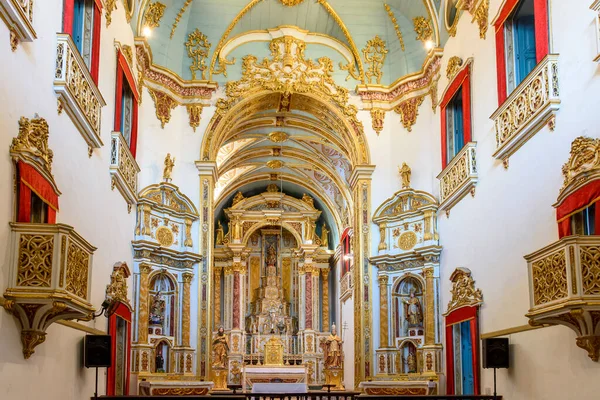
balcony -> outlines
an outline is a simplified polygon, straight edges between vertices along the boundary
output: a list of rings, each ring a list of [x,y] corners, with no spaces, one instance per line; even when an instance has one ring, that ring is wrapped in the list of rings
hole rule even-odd
[[[469,191],[474,197],[475,191],[475,187],[478,180],[476,157],[476,142],[469,142],[463,148],[437,177],[440,181],[440,210],[445,210],[448,215],[449,210],[465,196]]]
[[[82,319],[90,319],[94,310],[90,302],[93,251],[97,250],[78,234],[68,225],[56,224],[11,223],[11,257],[9,267],[9,285],[4,294],[4,308],[18,319],[21,326],[21,335],[24,358],[29,358],[34,352],[34,348],[45,340],[46,330],[50,324],[59,320]]]
[[[555,124],[555,115],[560,106],[558,72],[558,55],[551,54],[546,56],[496,111],[491,117],[494,122],[496,137],[496,150],[493,156],[503,161],[504,165],[508,167],[508,158],[547,123],[552,131]]]
[[[19,41],[31,42],[37,37],[33,25],[33,0],[0,0],[0,19],[3,19],[6,23],[10,31],[10,42],[12,51],[16,51]]]
[[[59,114],[64,108],[88,145],[90,157],[93,148],[100,148],[103,144],[100,133],[101,109],[106,104],[100,92],[92,78],[83,60],[69,34],[59,33],[57,37],[57,53],[55,69],[54,89],[58,97],[58,108]]]
[[[530,325],[557,324],[567,326],[577,333],[576,345],[588,351],[591,359],[598,362],[600,351],[600,236],[566,236],[560,240],[532,254],[525,256],[528,266],[531,308],[526,316],[530,319]]]
[[[131,152],[128,145],[120,132],[112,132],[111,139],[111,148],[110,169],[112,189],[117,188],[128,204],[128,209],[131,210],[132,205],[137,204],[137,177],[140,169]]]
[[[593,60],[597,62],[600,61],[600,0],[593,0],[595,1],[591,4],[590,9],[596,12],[595,21],[595,40],[596,44],[597,54]]]

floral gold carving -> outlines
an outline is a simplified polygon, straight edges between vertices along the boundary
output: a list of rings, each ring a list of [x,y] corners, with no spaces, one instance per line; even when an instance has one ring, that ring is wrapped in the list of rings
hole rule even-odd
[[[112,22],[112,12],[117,8],[116,6],[117,0],[104,0],[105,5],[104,3],[106,22],[106,27],[108,28]]]
[[[42,235],[24,234],[20,236],[18,259],[18,263],[17,286],[38,287],[51,287],[53,253],[54,247],[54,238],[50,235]]]
[[[411,249],[416,245],[417,241],[417,236],[414,232],[410,231],[401,234],[398,243],[399,248],[406,251]]]
[[[205,62],[211,47],[211,45],[208,41],[207,36],[202,33],[198,28],[195,31],[189,34],[185,45],[187,49],[187,55],[192,61],[192,65],[189,67],[192,75],[192,80],[196,80],[196,71],[200,71],[202,80],[206,80],[206,72],[207,66]]]
[[[422,16],[417,17],[413,18],[414,29],[417,34],[416,39],[424,42],[432,40],[433,36],[433,29],[430,20]]]
[[[111,273],[110,282],[106,288],[106,299],[107,299],[113,302],[118,301],[125,304],[129,304],[127,283],[127,279],[130,275],[130,271],[125,263],[118,263],[114,265],[112,275]]]
[[[463,60],[460,57],[454,56],[449,59],[446,71],[446,75],[449,80],[451,80],[456,74],[460,68],[463,64]]]
[[[600,246],[580,246],[581,271],[583,288],[583,295],[593,295],[595,296],[600,295]]]
[[[412,127],[416,122],[418,114],[418,108],[423,102],[425,96],[418,96],[407,100],[402,103],[394,108],[396,113],[400,114],[403,125],[410,133],[412,131]]]
[[[483,301],[483,297],[480,289],[475,289],[475,283],[471,276],[470,270],[463,268],[457,268],[451,275],[450,279],[452,283],[451,295],[452,297],[448,305],[446,315],[452,311],[461,307],[468,306],[479,306]]]
[[[587,137],[579,136],[571,143],[570,158],[562,167],[562,172],[564,179],[563,188],[578,180],[580,177],[584,178],[592,172],[600,172],[600,139],[594,139]]]
[[[192,127],[195,133],[197,127],[199,127],[201,119],[201,115],[204,107],[204,105],[200,104],[189,104],[186,106],[189,118],[189,123],[190,127]]]
[[[156,28],[160,26],[160,21],[164,14],[165,8],[166,10],[166,5],[156,1],[157,2],[150,3],[147,8],[144,17],[144,26],[151,28]]]
[[[283,167],[284,166],[284,162],[279,160],[271,160],[266,163],[266,165],[267,167],[273,169],[279,169]]]
[[[161,127],[164,129],[165,124],[169,122],[171,117],[171,111],[177,106],[177,102],[172,98],[166,94],[160,91],[148,89],[151,96],[155,104],[155,113],[157,117],[161,123]]]
[[[87,299],[88,287],[89,254],[83,249],[71,242],[68,246],[67,254],[66,273],[66,290],[83,299]]]
[[[191,4],[193,0],[186,0],[176,17],[171,30],[170,37],[172,39],[179,23],[183,15],[187,9],[190,4]]]
[[[48,146],[49,129],[46,120],[37,116],[32,119],[21,117],[19,121],[19,132],[17,137],[13,139],[10,149],[11,153],[26,153],[32,155],[47,172],[50,173],[53,159],[53,151]]]
[[[365,394],[372,396],[423,396],[427,394],[427,388],[406,388],[392,387],[388,388],[382,387],[370,387],[365,389]]]
[[[377,108],[373,108],[370,112],[372,120],[372,127],[375,132],[379,135],[382,130],[384,125],[385,111],[381,109]]]
[[[305,0],[277,0],[283,5],[289,7],[295,6],[300,4]]]
[[[237,192],[233,199],[232,204],[233,207],[245,198],[241,192]]]
[[[208,394],[208,387],[196,388],[181,387],[175,388],[162,388],[152,388],[152,396],[202,396]]]
[[[477,8],[473,17],[473,20],[477,22],[480,32],[480,38],[485,40],[488,27],[489,4],[489,0],[482,0]]]
[[[405,51],[405,46],[402,34],[396,18],[393,12],[388,4],[384,3],[384,7],[394,27],[396,35],[398,39],[401,46],[402,51]]]
[[[227,77],[227,67],[231,65],[234,65],[236,61],[235,57],[231,60],[226,59],[228,58],[223,57],[219,57],[218,59],[219,67],[218,69],[214,69],[212,72],[213,75],[217,75],[222,74],[226,77]]]
[[[173,233],[171,229],[165,226],[161,226],[163,227],[159,227],[156,231],[156,238],[160,245],[164,247],[169,247],[173,244],[175,239]]]
[[[281,143],[286,141],[289,137],[289,135],[282,131],[274,131],[268,134],[268,136],[269,140],[275,143]]]
[[[381,84],[381,79],[383,74],[382,69],[388,51],[385,42],[378,36],[376,36],[367,42],[366,47],[362,50],[365,61],[365,63],[369,66],[365,73],[367,81],[369,85],[374,77],[377,84]]]

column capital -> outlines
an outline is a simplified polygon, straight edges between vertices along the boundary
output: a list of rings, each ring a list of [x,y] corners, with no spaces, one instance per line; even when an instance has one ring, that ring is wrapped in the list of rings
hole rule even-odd
[[[378,279],[379,286],[387,286],[387,285],[389,281],[389,276],[387,275],[379,275],[377,279]]]
[[[433,278],[434,276],[434,267],[432,266],[428,267],[425,267],[423,270],[424,276],[426,279],[429,278]]]
[[[330,270],[329,268],[321,268],[320,271],[322,278],[325,279],[328,277]]]
[[[358,181],[366,179],[370,180],[375,168],[375,165],[357,165],[353,170],[349,182],[351,187],[354,188]]]
[[[151,268],[150,264],[144,263],[140,263],[139,268],[141,274],[149,274],[152,270],[152,266]]]
[[[199,174],[199,176],[210,176],[212,175],[214,182],[217,182],[218,178],[217,170],[218,170],[217,166],[216,161],[196,161],[195,164],[198,170]]]
[[[193,279],[194,275],[193,273],[186,272],[182,274],[182,277],[184,284],[190,284]]]

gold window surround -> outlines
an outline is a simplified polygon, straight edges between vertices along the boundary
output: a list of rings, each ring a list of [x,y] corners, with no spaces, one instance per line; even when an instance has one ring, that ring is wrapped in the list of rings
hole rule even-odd
[[[114,191],[115,186],[127,202],[129,212],[131,211],[131,207],[137,203],[137,179],[140,169],[121,133],[117,131],[111,133],[111,156],[110,161],[111,187]]]
[[[496,150],[493,155],[497,160],[502,160],[504,167],[508,169],[508,159],[513,154],[527,141],[547,124],[551,131],[555,129],[556,116],[561,104],[559,87],[558,54],[548,54],[514,90],[497,110],[489,117],[493,120],[496,138]]]

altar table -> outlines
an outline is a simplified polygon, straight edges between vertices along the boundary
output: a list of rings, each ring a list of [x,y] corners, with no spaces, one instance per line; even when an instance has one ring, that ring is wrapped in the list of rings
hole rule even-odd
[[[307,373],[305,365],[289,366],[270,366],[248,365],[243,367],[243,374],[242,385],[244,391],[253,387],[254,383],[276,383],[299,384],[303,384],[306,388],[307,378]]]
[[[306,383],[254,383],[252,387],[252,393],[271,393],[275,394],[302,393],[308,393],[308,388]]]

